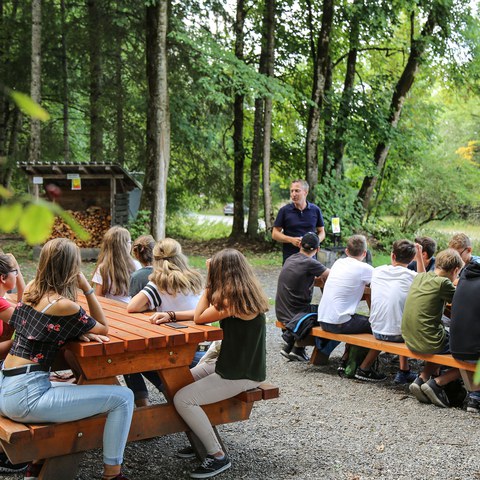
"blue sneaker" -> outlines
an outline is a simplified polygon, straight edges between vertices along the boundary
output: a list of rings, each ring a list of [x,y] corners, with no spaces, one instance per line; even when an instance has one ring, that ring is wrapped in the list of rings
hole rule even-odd
[[[413,382],[417,377],[417,373],[411,371],[411,370],[404,372],[406,371],[399,370],[396,375],[394,379],[394,383],[400,385],[409,384]]]

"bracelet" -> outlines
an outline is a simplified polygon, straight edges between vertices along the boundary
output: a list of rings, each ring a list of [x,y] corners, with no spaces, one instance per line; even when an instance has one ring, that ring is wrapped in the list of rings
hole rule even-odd
[[[176,315],[174,311],[167,311],[166,313],[169,315],[171,323],[172,322],[176,322]]]
[[[83,292],[85,296],[88,296],[94,293],[94,289],[93,287],[88,290]]]

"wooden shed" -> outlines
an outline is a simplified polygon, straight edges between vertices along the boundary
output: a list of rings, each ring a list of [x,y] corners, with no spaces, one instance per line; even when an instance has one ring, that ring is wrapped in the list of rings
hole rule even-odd
[[[141,185],[131,174],[118,164],[93,163],[68,163],[64,162],[42,163],[30,163],[22,162],[17,165],[27,174],[29,181],[29,190],[34,196],[48,198],[55,201],[65,210],[84,211],[92,207],[100,207],[110,213],[112,225],[125,225],[131,219],[135,219],[139,206],[141,191]]]

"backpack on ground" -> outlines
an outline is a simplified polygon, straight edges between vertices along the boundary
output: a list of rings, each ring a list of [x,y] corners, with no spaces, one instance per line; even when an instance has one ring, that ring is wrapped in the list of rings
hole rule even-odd
[[[342,375],[348,378],[354,378],[357,369],[363,361],[368,353],[370,349],[359,346],[351,345],[350,344],[348,358],[346,363],[345,370]]]

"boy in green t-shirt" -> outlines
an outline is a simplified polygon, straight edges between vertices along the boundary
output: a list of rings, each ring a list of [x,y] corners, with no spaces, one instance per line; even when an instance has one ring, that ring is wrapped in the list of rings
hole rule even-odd
[[[453,281],[463,266],[463,262],[458,252],[452,249],[447,249],[437,254],[434,272],[419,273],[413,281],[406,300],[402,320],[402,335],[408,348],[414,352],[430,354],[444,354],[449,353],[449,345],[448,334],[442,323],[442,315],[446,303],[451,302],[455,291]],[[410,385],[409,389],[421,403],[433,403],[440,407],[447,408],[451,405],[443,388],[447,384],[459,378],[460,374],[458,369],[450,369],[436,378],[429,379],[440,368],[436,364],[426,361],[423,370],[414,382]]]

